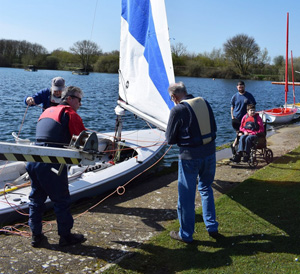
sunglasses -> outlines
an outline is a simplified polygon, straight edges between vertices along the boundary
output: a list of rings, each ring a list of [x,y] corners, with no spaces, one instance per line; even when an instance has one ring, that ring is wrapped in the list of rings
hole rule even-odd
[[[79,102],[80,103],[82,99],[83,98],[78,97],[74,95],[70,95],[70,97],[75,98],[77,98]]]

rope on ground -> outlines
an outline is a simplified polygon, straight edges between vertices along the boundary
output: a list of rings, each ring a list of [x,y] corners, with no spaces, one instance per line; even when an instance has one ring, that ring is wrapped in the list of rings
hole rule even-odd
[[[172,146],[172,144],[161,157],[153,164],[143,171],[132,178],[124,184],[122,186],[118,186],[114,191],[105,197],[85,211],[73,218],[76,219],[80,217],[88,212],[103,202],[116,193],[121,196],[125,194],[126,189],[125,187],[135,179],[137,178],[150,169],[162,160],[167,153],[168,153]]]
[[[4,227],[0,229],[0,233],[10,234],[24,237],[28,238],[32,236],[32,233],[30,232],[30,228],[28,224],[26,223],[17,223],[17,224],[10,226],[4,226]],[[53,227],[52,227],[55,223],[55,221],[43,221],[43,233],[46,233],[52,231]],[[45,226],[50,226],[50,228],[46,229],[45,230]]]
[[[112,196],[116,193],[121,196],[125,194],[127,185],[137,178],[160,162],[169,151],[170,150],[172,146],[169,146],[169,147],[161,157],[154,163],[146,169],[132,178],[124,184],[122,186],[118,186],[114,191],[105,197],[85,211],[74,217],[74,219],[76,219],[82,216]],[[25,237],[30,237],[31,233],[27,231],[23,231],[18,229],[17,227],[24,226],[22,227],[28,228],[28,226],[25,222],[21,224],[17,224],[13,226],[9,226],[3,227],[0,231],[1,232],[17,235]],[[52,229],[52,227],[46,230],[44,228],[47,224],[48,225],[52,226],[55,222],[56,221],[43,221],[43,228],[44,233],[50,232]],[[7,200],[5,196],[5,198],[7,203],[11,206],[20,214],[26,216],[30,215],[26,213],[21,211],[21,209],[16,209],[19,207],[16,205],[11,205]],[[4,196],[6,192],[4,187],[4,189]],[[27,183],[23,184],[24,185]]]
[[[132,178],[124,184],[122,186],[118,186],[114,191],[102,199],[97,203],[85,211],[73,218],[76,219],[82,216],[103,202],[116,193],[121,196],[125,194],[126,190],[126,186],[131,182],[153,167],[162,160],[167,153],[168,153],[172,146],[169,146],[165,153],[153,164],[143,171]],[[17,228],[21,226],[29,230],[27,223],[23,223],[21,224],[17,224],[13,226],[6,226],[0,229],[0,232],[8,233],[25,237],[31,237],[31,232],[21,230]],[[17,205],[14,205],[8,202],[6,196],[7,191],[5,191],[6,185],[4,186],[3,193],[6,201],[15,211],[24,216],[30,216]],[[166,142],[155,142],[157,143],[146,146],[138,146],[135,148],[126,148],[121,150],[142,148],[147,147],[156,146],[160,144],[166,145]],[[51,225],[55,223],[55,221],[49,221],[47,222],[43,221],[43,227],[44,233],[51,231],[51,228],[45,231],[44,227],[47,225]],[[18,134],[18,138],[19,137],[22,127],[24,123],[27,111],[29,106],[27,106],[21,124]],[[28,182],[17,187],[18,188],[25,187]],[[145,140],[146,141],[139,140],[139,142],[150,142]],[[153,128],[147,123],[151,129]],[[112,151],[109,150],[105,153]],[[92,131],[97,132],[93,130],[89,130]],[[107,135],[106,133],[102,135]],[[1,174],[1,169],[0,172]]]

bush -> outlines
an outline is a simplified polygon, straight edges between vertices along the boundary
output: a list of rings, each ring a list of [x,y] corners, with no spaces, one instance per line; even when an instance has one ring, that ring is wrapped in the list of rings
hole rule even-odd
[[[94,66],[94,70],[95,72],[110,73],[118,73],[119,65],[119,56],[117,55],[103,55],[105,56],[100,56]]]

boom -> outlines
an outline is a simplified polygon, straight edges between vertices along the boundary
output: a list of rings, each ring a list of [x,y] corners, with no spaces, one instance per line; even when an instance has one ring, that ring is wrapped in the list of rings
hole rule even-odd
[[[78,165],[79,164],[85,165],[89,165],[93,163],[97,157],[101,156],[101,154],[98,150],[98,139],[96,133],[89,133],[84,131],[78,136],[73,136],[69,148],[46,147],[42,146],[21,144],[14,144],[6,142],[0,142],[0,160],[17,161],[38,162],[49,163],[72,164]]]

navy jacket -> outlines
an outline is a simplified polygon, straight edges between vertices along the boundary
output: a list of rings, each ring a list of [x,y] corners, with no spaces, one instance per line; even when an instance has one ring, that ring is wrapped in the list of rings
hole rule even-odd
[[[209,121],[211,128],[213,140],[209,143],[204,145],[202,141],[202,137],[200,133],[198,122],[195,115],[193,114],[185,103],[181,103],[177,105],[172,108],[170,114],[167,128],[166,133],[166,137],[168,144],[177,144],[180,149],[180,153],[179,157],[182,159],[194,159],[208,156],[215,153],[215,141],[217,128],[213,112],[209,103],[205,100],[209,113],[210,121]],[[194,96],[189,94],[184,98],[185,100],[194,98]]]
[[[37,105],[42,104],[42,108],[45,109],[46,109],[50,107],[51,93],[51,92],[50,88],[46,88],[41,90],[32,96],[34,100]],[[27,95],[24,99],[24,102],[27,106],[26,100],[28,97]]]

